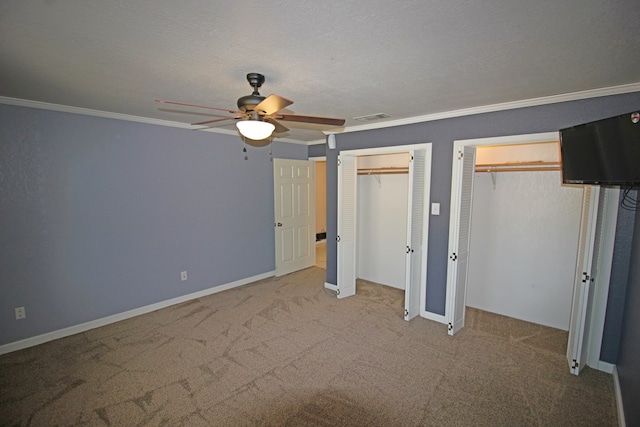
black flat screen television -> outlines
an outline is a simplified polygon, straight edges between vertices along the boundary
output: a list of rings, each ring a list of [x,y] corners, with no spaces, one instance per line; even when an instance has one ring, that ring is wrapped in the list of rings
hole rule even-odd
[[[640,112],[634,112],[560,130],[560,141],[562,172],[563,182],[569,184],[589,184],[619,186],[640,186]]]

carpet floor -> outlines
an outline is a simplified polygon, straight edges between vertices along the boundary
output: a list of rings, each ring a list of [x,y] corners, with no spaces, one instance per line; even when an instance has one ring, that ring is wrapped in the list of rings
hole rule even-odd
[[[571,375],[564,355],[568,333],[472,309],[467,310],[466,327],[454,337],[448,336],[444,325],[418,317],[408,322],[402,319],[404,293],[399,290],[358,280],[357,296],[338,300],[332,292],[324,288],[325,270],[314,267],[282,277],[271,278],[40,345],[0,356],[0,425],[5,426],[164,426],[470,426],[617,426],[617,418],[612,376],[586,367],[580,376]]]

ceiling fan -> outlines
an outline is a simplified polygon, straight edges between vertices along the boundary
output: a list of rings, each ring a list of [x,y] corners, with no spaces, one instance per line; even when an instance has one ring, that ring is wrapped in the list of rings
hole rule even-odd
[[[294,102],[273,93],[267,97],[260,95],[258,90],[265,81],[264,75],[257,73],[249,73],[246,78],[253,89],[253,94],[238,98],[237,103],[238,110],[235,110],[162,100],[155,100],[159,103],[201,108],[227,112],[233,116],[224,117],[193,123],[191,125],[205,125],[228,120],[238,120],[236,126],[241,134],[246,138],[245,142],[251,145],[258,146],[268,145],[264,141],[274,133],[283,133],[290,130],[279,122],[281,121],[300,122],[337,127],[345,124],[345,119],[280,113],[278,112]]]

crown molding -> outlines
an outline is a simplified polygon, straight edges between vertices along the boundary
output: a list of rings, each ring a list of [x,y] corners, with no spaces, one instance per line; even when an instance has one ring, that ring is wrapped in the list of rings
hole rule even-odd
[[[5,104],[17,106],[41,109],[77,114],[134,122],[155,125],[186,129],[193,129],[192,125],[185,123],[144,117],[78,107],[43,102],[23,99],[0,96],[0,104]],[[199,130],[202,132],[209,132],[240,137],[238,132],[234,130],[210,128]],[[283,142],[306,145],[306,142],[287,138],[277,138],[277,142]]]
[[[623,94],[636,92],[640,92],[640,82],[629,84],[562,94],[529,99],[469,108],[401,119],[362,125],[347,127],[342,132],[324,131],[325,135],[332,133],[346,133],[385,128],[451,118],[508,110],[565,102],[607,96]]]
[[[412,124],[471,115],[501,111],[585,99],[636,92],[640,92],[640,82],[629,84],[549,96],[483,106],[475,107],[394,120],[348,127],[339,132],[332,130],[323,131],[324,135],[356,132]],[[186,123],[150,118],[63,105],[23,99],[0,96],[0,104],[5,104],[100,117],[156,125],[186,129],[192,129],[191,125]],[[277,138],[279,142],[308,145],[324,144],[326,140],[304,141],[286,138]],[[200,131],[238,136],[237,132],[233,130],[211,128]]]

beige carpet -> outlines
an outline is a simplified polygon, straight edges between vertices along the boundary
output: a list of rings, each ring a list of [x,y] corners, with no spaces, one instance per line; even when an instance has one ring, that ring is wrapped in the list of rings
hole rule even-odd
[[[612,376],[587,368],[580,377],[570,375],[563,355],[567,333],[475,310],[468,310],[467,327],[453,338],[448,336],[444,325],[420,318],[407,322],[402,319],[403,291],[359,281],[357,296],[339,300],[323,287],[325,270],[315,267],[300,272],[227,291],[32,348],[0,356],[0,425],[44,426],[61,425],[119,426],[354,425],[381,426],[617,426]]]

